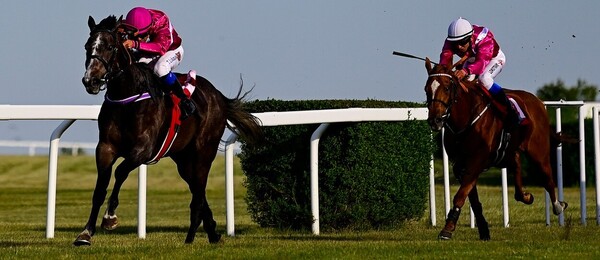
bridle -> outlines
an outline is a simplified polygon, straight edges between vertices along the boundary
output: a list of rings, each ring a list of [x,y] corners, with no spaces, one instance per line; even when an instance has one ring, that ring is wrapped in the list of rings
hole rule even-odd
[[[428,107],[434,102],[438,102],[442,104],[445,108],[445,113],[440,117],[444,120],[444,124],[446,124],[446,119],[449,118],[451,110],[452,104],[456,102],[456,88],[454,78],[454,76],[446,73],[435,73],[429,75],[429,78],[436,77],[449,77],[451,81],[450,96],[449,102],[444,101],[436,98],[432,98],[434,99],[428,97],[427,102],[427,107]],[[435,93],[432,93],[433,97]]]
[[[478,121],[488,109],[492,103],[488,103],[482,111],[474,118],[471,121],[465,128],[459,131],[455,131],[447,122],[447,120],[450,116],[452,105],[457,102],[457,92],[458,84],[453,75],[446,73],[435,73],[429,75],[429,78],[436,77],[449,77],[451,81],[450,86],[450,92],[451,90],[449,101],[449,103],[439,99],[432,99],[428,97],[427,104],[427,108],[434,102],[438,102],[445,106],[445,111],[441,118],[445,127],[453,133],[455,134],[459,134],[463,132]]]
[[[111,35],[117,44],[110,46],[111,51],[111,55],[107,62],[101,55],[86,54],[86,59],[88,62],[92,59],[96,59],[100,61],[103,65],[106,71],[105,75],[99,80],[104,83],[100,90],[104,90],[109,81],[121,75],[125,68],[130,65],[134,63],[130,53],[125,49],[124,53],[129,61],[127,66],[122,68],[118,61],[116,64],[117,68],[114,72],[112,64],[115,62],[119,48],[118,43],[119,45],[118,36],[116,30],[98,29],[90,32],[90,37],[97,34],[102,33],[107,33]]]

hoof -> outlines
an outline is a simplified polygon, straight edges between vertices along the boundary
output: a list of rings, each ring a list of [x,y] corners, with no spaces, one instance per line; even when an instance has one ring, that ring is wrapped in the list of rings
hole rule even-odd
[[[491,239],[490,235],[489,230],[484,230],[486,231],[479,231],[479,234],[480,240],[485,241],[489,241]]]
[[[213,244],[218,243],[221,239],[221,234],[214,234],[213,236],[209,235],[209,243]]]
[[[444,230],[443,230],[439,233],[438,238],[440,240],[450,240],[452,237],[452,233]]]
[[[526,192],[519,196],[516,193],[515,196],[515,200],[523,203],[527,205],[531,205],[534,201],[534,198],[533,194]]]
[[[563,201],[558,201],[554,203],[553,208],[553,212],[555,215],[559,215],[565,211],[569,204]]]
[[[489,227],[487,222],[483,222],[485,223],[479,223],[477,224],[480,240],[486,241],[490,240],[490,236]]]
[[[73,242],[74,247],[75,246],[91,246],[91,241],[82,239],[80,240],[78,239]]]
[[[189,244],[193,243],[193,242],[195,238],[195,234],[191,236],[189,235],[187,236],[185,240],[185,244]]]
[[[531,205],[534,201],[534,197],[533,194],[529,193],[525,193],[524,195],[524,199],[523,203],[527,205]]]
[[[73,243],[74,246],[91,246],[91,236],[87,230],[78,235],[76,239]]]
[[[104,216],[102,222],[101,227],[104,229],[108,231],[111,231],[117,228],[118,224],[118,220],[117,216]]]

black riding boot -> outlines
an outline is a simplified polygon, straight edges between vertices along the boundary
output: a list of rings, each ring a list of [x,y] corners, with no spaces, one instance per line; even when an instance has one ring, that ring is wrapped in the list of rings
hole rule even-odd
[[[504,120],[505,125],[505,129],[512,129],[520,124],[520,120],[518,115],[517,113],[513,108],[512,104],[509,100],[504,91],[500,88],[496,93],[492,94],[493,99],[495,100],[506,108],[506,112],[507,112],[506,116]]]
[[[162,77],[161,78],[169,88],[180,100],[179,106],[181,110],[181,115],[179,119],[184,120],[194,113],[196,109],[194,102],[188,98],[185,94],[179,81],[177,80],[175,75],[171,71],[170,73]]]

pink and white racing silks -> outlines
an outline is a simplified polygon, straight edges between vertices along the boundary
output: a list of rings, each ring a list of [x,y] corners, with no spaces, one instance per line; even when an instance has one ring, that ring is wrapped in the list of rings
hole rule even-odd
[[[181,46],[182,41],[178,34],[171,24],[169,19],[167,15],[163,12],[158,10],[148,9],[151,14],[153,23],[148,31],[150,34],[150,42],[140,42],[139,46],[139,50],[151,53],[158,54],[161,56],[165,54],[168,51],[176,49]]]
[[[475,57],[475,59],[470,58],[463,68],[470,74],[479,75],[483,73],[486,67],[491,60],[498,55],[500,48],[494,37],[493,33],[488,28],[475,25],[473,25],[473,36],[471,40],[471,47],[467,54],[470,57]],[[440,64],[445,65],[451,64],[454,53],[455,55],[455,50],[453,46],[453,42],[446,40],[444,43],[440,57]]]

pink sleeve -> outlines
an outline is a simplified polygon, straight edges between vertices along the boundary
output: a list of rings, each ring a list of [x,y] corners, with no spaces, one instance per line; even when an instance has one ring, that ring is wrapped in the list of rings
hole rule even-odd
[[[164,28],[157,31],[153,38],[151,42],[140,42],[139,47],[140,50],[144,51],[158,54],[163,55],[167,52],[173,41],[171,33],[168,28]]]
[[[150,37],[151,41],[149,42],[140,42],[139,49],[143,51],[163,55],[169,50],[174,41],[173,31],[174,31],[169,19],[163,12],[157,11],[150,11],[153,12],[153,25],[150,30],[153,32]]]
[[[450,43],[446,40],[444,43],[441,54],[440,55],[440,59],[439,64],[443,65],[452,64],[452,61],[454,53],[453,53],[451,48],[452,48]]]
[[[490,32],[488,35],[483,39],[479,43],[476,47],[476,52],[475,61],[467,65],[467,69],[470,74],[481,75],[487,65],[491,60],[493,58],[495,46],[493,36]]]

